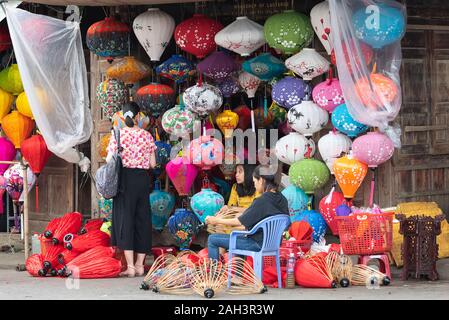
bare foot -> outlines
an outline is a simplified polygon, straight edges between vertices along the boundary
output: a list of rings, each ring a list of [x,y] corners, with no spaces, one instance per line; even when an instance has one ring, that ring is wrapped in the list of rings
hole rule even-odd
[[[136,268],[133,266],[128,266],[126,271],[123,272],[118,276],[123,277],[127,277],[131,278],[135,277],[136,273]]]
[[[145,271],[144,269],[144,265],[135,265],[136,275],[136,276],[140,277],[144,275]]]

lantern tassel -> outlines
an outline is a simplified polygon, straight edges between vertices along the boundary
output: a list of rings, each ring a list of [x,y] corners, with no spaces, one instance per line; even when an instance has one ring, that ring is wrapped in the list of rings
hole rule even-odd
[[[372,173],[371,187],[370,196],[370,201],[369,203],[371,209],[373,206],[374,195],[375,189],[375,168],[371,169]]]
[[[158,128],[156,126],[155,131],[155,133],[156,141],[160,141],[160,137],[158,132]]]
[[[332,65],[329,69],[328,76],[328,80],[327,85],[331,85],[331,84],[333,80],[333,70]]]
[[[39,185],[38,181],[36,181],[35,194],[35,206],[37,213],[39,210]]]

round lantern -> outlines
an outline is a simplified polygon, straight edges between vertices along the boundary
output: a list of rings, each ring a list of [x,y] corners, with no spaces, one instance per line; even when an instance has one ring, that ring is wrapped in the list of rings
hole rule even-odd
[[[264,25],[264,31],[266,40],[269,46],[278,50],[287,55],[296,53],[305,47],[307,47],[312,41],[314,36],[314,32],[309,18],[303,14],[292,10],[288,10],[281,13],[275,14],[267,19]]]
[[[304,80],[309,81],[316,77],[321,75],[328,71],[331,64],[323,57],[313,48],[304,48],[302,51],[296,54],[285,61],[285,64],[288,69],[294,72],[303,78]]]
[[[193,240],[199,231],[199,227],[201,223],[197,217],[194,213],[186,209],[176,209],[173,215],[169,219],[167,223],[169,232],[173,235],[177,245],[179,246],[180,250],[188,250]]]
[[[219,140],[215,139],[210,136],[202,136],[197,139],[192,140],[189,145],[188,149],[189,153],[188,157],[191,163],[197,166],[203,170],[209,170],[213,167],[222,163],[224,154],[224,146]]]
[[[197,67],[198,71],[204,74],[208,77],[212,79],[217,81],[225,79],[238,69],[236,62],[226,53],[219,51],[214,52],[198,64]]]
[[[178,105],[166,111],[162,117],[162,126],[164,130],[169,134],[179,137],[187,137],[192,133],[194,128],[194,124],[197,119],[196,114],[186,108],[182,105]]]
[[[201,191],[193,196],[190,203],[191,208],[196,215],[202,223],[206,223],[205,222],[206,217],[215,215],[224,205],[224,200],[223,196],[218,193],[213,191],[209,188],[208,183],[203,183],[203,187]]]
[[[330,55],[333,47],[332,42],[332,32],[330,14],[329,2],[327,0],[317,4],[313,7],[310,13],[311,23],[318,38],[322,44],[328,54]]]
[[[194,181],[199,171],[198,167],[190,163],[189,159],[182,157],[177,157],[167,163],[166,168],[167,174],[175,187],[177,191],[180,196],[187,196]]]
[[[259,78],[247,72],[242,72],[239,76],[239,83],[240,85],[248,95],[248,98],[254,98],[258,88],[261,81]]]
[[[13,161],[15,158],[16,154],[16,150],[14,144],[10,142],[7,138],[3,137],[0,137],[0,161]],[[10,164],[0,164],[0,175],[3,175],[5,171],[9,168]]]
[[[282,191],[282,193],[288,202],[289,213],[291,221],[298,221],[300,215],[303,211],[308,209],[309,198],[306,193],[296,186],[290,185]]]
[[[7,24],[2,24],[0,27],[0,53],[1,53],[11,48],[12,44],[8,28]]]
[[[295,221],[304,221],[308,223],[313,229],[313,241],[319,243],[321,239],[325,236],[327,230],[327,226],[326,222],[322,216],[321,214],[314,210],[305,210],[299,215],[297,220]]]
[[[34,128],[34,121],[18,112],[19,111],[12,111],[9,115],[5,116],[2,121],[2,128],[4,132],[9,139],[14,145],[16,149],[19,149],[22,142],[30,136]]]
[[[194,55],[200,60],[216,49],[215,36],[223,27],[221,23],[206,16],[201,14],[194,14],[193,17],[182,22],[177,26],[174,32],[174,37],[177,45],[183,50]]]
[[[133,24],[133,29],[136,36],[141,45],[143,46],[151,61],[159,61],[159,60],[166,48],[172,36],[175,26],[175,20],[168,14],[162,11],[158,8],[149,8],[146,12],[142,13],[135,18]]]
[[[346,105],[347,104],[342,104],[334,109],[332,113],[331,120],[333,125],[336,129],[352,138],[356,137],[361,134],[367,131],[369,127],[355,120],[350,114]]]
[[[0,88],[0,125],[4,116],[6,116],[11,111],[12,103],[13,105],[14,96]]]
[[[7,183],[6,188],[8,193],[14,202],[22,201],[23,183],[24,183],[23,178],[23,170],[21,164],[13,164],[9,169],[5,171],[4,176]],[[28,191],[30,191],[34,185],[36,177],[35,176],[29,167],[27,170],[27,177]]]
[[[211,113],[215,112],[220,108],[223,103],[223,98],[221,93],[219,89],[211,85],[205,83],[201,83],[191,87],[186,90],[183,96],[185,105],[187,106],[187,108],[201,117],[205,117]]]
[[[191,76],[195,74],[195,68],[192,62],[184,57],[180,55],[172,55],[170,58],[158,66],[155,70],[160,76],[171,80],[178,84],[186,80]]]
[[[249,19],[246,16],[236,17],[236,20],[227,26],[215,35],[215,41],[217,45],[239,54],[242,56],[248,56],[259,48],[265,44],[265,38],[263,28],[261,25]]]
[[[98,143],[97,149],[100,156],[105,162],[108,154],[108,153],[107,149],[109,144],[110,139],[112,135],[111,133],[107,133],[101,137]]]
[[[86,44],[90,51],[99,56],[108,58],[108,62],[112,62],[113,58],[127,55],[129,50],[130,40],[130,29],[127,24],[119,21],[112,17],[108,17],[103,20],[95,23],[89,27],[86,37]]]
[[[139,112],[134,119],[137,126],[145,130],[149,128],[150,124],[150,120],[148,116],[146,116],[143,112]],[[112,118],[112,123],[114,128],[121,129],[125,128],[126,126],[124,115],[123,116],[123,111],[117,111]]]
[[[319,204],[319,210],[321,214],[325,220],[331,231],[333,235],[338,235],[338,220],[334,217],[336,217],[336,210],[339,206],[345,202],[343,194],[339,192],[333,191],[329,194],[322,198]]]
[[[281,75],[287,70],[283,62],[269,53],[263,53],[249,60],[245,61],[242,65],[243,70],[257,77],[263,81],[269,81],[276,77]]]
[[[305,157],[309,158],[314,156],[315,151],[315,144],[313,140],[309,140],[301,134],[296,132],[293,132],[277,141],[275,148],[275,152],[277,157],[280,161],[289,165],[300,160],[304,159]]]
[[[121,110],[123,104],[128,101],[128,91],[125,85],[122,81],[115,79],[106,79],[97,86],[96,93],[97,99],[101,106],[102,106],[103,116],[109,119],[111,119],[117,111]]]
[[[354,158],[350,153],[349,155],[343,157],[336,160],[333,167],[335,177],[342,191],[343,191],[344,197],[349,199],[354,198],[355,194],[363,181],[367,173],[368,168],[367,165]]]
[[[249,107],[245,105],[241,105],[236,108],[232,110],[239,116],[238,126],[237,127],[242,130],[244,131],[248,129],[251,125],[251,111]]]
[[[331,174],[333,174],[333,165],[336,159],[340,158],[343,154],[349,153],[352,143],[351,139],[347,136],[343,134],[338,132],[330,131],[329,133],[319,139],[318,144],[318,149],[320,153],[323,160],[331,171]]]
[[[123,57],[125,58],[107,69],[106,73],[108,78],[117,79],[123,81],[126,85],[131,85],[147,77],[151,74],[151,68],[147,65],[141,62],[132,56]]]
[[[171,150],[171,145],[162,141],[155,141],[156,151],[156,166],[157,167],[153,168],[153,173],[157,176],[159,176],[162,172],[162,171],[170,160]]]
[[[226,139],[232,137],[233,131],[237,126],[239,121],[239,118],[238,114],[230,110],[224,110],[223,112],[217,115],[216,120],[217,125],[223,133]]]
[[[216,86],[220,91],[222,94],[224,98],[229,98],[240,91],[240,87],[238,82],[233,78],[229,77],[217,83]]]
[[[392,80],[384,75],[374,73],[370,75],[370,81],[366,78],[359,79],[356,84],[356,92],[358,96],[361,100],[364,106],[376,110],[382,110],[385,104],[394,102],[393,101],[397,98],[399,91],[398,85]]]
[[[307,136],[311,136],[322,129],[326,126],[329,120],[329,114],[312,101],[302,101],[301,103],[295,106],[290,109],[287,116],[289,124],[294,130]]]
[[[34,119],[30,105],[27,97],[24,91],[17,97],[16,102],[16,107],[19,112],[23,115],[28,117],[32,119]]]
[[[152,83],[139,89],[136,93],[136,100],[142,109],[147,110],[152,117],[157,117],[169,108],[175,103],[175,91],[169,86],[161,84],[156,83]]]
[[[19,69],[17,64],[12,64],[12,65],[4,69],[0,72],[0,88],[14,95],[18,95],[24,91],[24,89],[20,74]]]
[[[274,84],[272,90],[272,99],[280,106],[286,109],[289,109],[294,106],[299,104],[305,97],[307,92],[311,91],[310,90],[309,86],[301,79],[294,77],[289,76],[282,79]]]
[[[312,92],[313,101],[319,106],[328,112],[332,113],[335,108],[339,105],[343,104],[345,102],[342,90],[338,79],[330,78],[323,82],[322,82],[315,86]]]
[[[374,54],[373,49],[368,45],[362,42],[350,40],[349,41],[350,52],[357,52],[357,47],[358,45],[364,61],[359,61],[359,56],[351,54],[351,57],[348,53],[348,49],[347,48],[346,43],[342,43],[342,47],[345,61],[347,66],[350,73],[352,73],[352,65],[364,64],[368,66],[372,61]],[[332,50],[331,57],[331,64],[337,65],[335,50]]]
[[[150,208],[151,206],[152,224],[153,228],[158,231],[162,231],[166,225],[169,217],[173,210],[175,205],[175,197],[171,194],[167,192],[160,190],[160,181],[156,179],[153,191],[149,196]]]
[[[313,194],[315,190],[319,189],[325,185],[329,179],[330,175],[327,166],[322,162],[315,159],[304,159],[299,161],[292,164],[289,170],[289,175],[291,183],[296,186],[300,188],[308,194]]]
[[[352,147],[354,157],[363,163],[367,164],[369,168],[374,168],[389,160],[393,156],[394,152],[394,146],[392,141],[389,137],[382,133],[376,132],[370,132],[365,135],[361,136],[354,140]]]

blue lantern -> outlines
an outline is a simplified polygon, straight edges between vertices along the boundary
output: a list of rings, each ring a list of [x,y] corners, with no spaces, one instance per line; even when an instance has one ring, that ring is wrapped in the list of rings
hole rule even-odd
[[[242,64],[243,70],[257,77],[263,81],[271,81],[273,78],[281,75],[287,70],[283,62],[269,53],[263,53],[256,57],[246,61]]]
[[[313,241],[315,242],[319,242],[321,238],[325,235],[327,230],[327,226],[326,222],[322,216],[321,215],[321,214],[314,210],[304,210],[299,216],[297,221],[303,221],[308,222],[313,229]]]
[[[290,185],[281,192],[288,201],[289,212],[291,221],[293,222],[298,220],[301,213],[308,208],[309,198],[304,191],[294,185]]]
[[[212,216],[216,214],[224,205],[224,200],[223,196],[209,188],[209,184],[206,178],[203,183],[203,187],[201,191],[193,196],[190,203],[192,209],[202,223],[204,223],[207,216]]]
[[[162,141],[155,141],[155,144],[157,148],[156,151],[156,166],[153,170],[153,173],[157,176],[159,176],[162,172],[163,168],[165,168],[166,164],[170,161],[171,145],[168,144]]]
[[[191,61],[180,55],[171,55],[173,56],[161,64],[155,69],[157,74],[158,74],[162,77],[170,79],[174,81],[178,84],[186,80],[195,73],[195,69],[194,65]]]
[[[162,231],[166,224],[171,213],[174,208],[175,204],[175,197],[171,194],[167,192],[160,190],[160,181],[156,180],[153,192],[150,194],[149,198],[152,216],[152,225],[155,230]]]
[[[378,4],[371,6],[374,9],[363,8],[357,11],[352,17],[356,37],[376,49],[379,49],[385,46],[400,40],[404,36],[406,23],[404,14],[401,10],[384,4]]]
[[[201,223],[200,222],[195,214],[187,209],[182,208],[180,209],[176,209],[174,214],[169,218],[168,223],[168,230],[173,236],[180,250],[188,250],[194,238],[197,234]]]
[[[339,131],[347,135],[352,138],[354,138],[363,133],[367,131],[369,127],[363,124],[358,122],[352,117],[347,108],[346,104],[342,104],[337,106],[332,113],[331,120],[334,127]]]

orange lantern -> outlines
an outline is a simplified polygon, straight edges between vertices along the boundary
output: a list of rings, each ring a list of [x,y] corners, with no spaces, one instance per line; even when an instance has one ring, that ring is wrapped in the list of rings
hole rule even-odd
[[[366,107],[376,110],[382,108],[386,104],[382,101],[386,101],[391,104],[398,96],[398,87],[396,83],[391,79],[381,74],[375,73],[370,74],[370,81],[366,78],[359,79],[356,84],[356,92],[358,96]]]
[[[107,134],[103,135],[98,143],[98,150],[100,157],[104,160],[106,160],[108,152],[107,151],[107,147],[108,147],[111,136],[111,132]]]
[[[226,109],[221,113],[217,115],[216,120],[217,125],[224,134],[225,138],[229,138],[232,137],[233,131],[237,126],[239,122],[239,118],[238,114],[228,109]]]
[[[121,61],[107,69],[107,75],[109,78],[118,79],[122,81],[127,85],[131,85],[143,79],[151,74],[151,68],[147,65],[141,62],[132,56],[127,56]]]
[[[34,121],[18,112],[19,111],[12,111],[9,115],[5,116],[2,121],[2,128],[6,135],[9,139],[14,145],[16,149],[19,149],[22,142],[29,137],[30,137],[34,128]]]
[[[335,177],[346,199],[350,199],[354,198],[355,194],[363,181],[367,173],[368,167],[367,165],[359,161],[352,156],[352,153],[346,156],[338,159],[334,162],[333,168]]]

